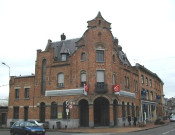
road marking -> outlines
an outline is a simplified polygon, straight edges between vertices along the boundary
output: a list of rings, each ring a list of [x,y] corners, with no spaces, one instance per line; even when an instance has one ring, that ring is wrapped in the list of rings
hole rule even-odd
[[[175,131],[175,129],[170,130],[173,131]]]
[[[166,131],[168,132],[161,133],[164,135],[169,133],[171,131]]]

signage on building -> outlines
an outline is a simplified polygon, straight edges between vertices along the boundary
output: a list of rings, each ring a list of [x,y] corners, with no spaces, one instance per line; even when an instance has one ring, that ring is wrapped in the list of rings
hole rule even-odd
[[[120,86],[119,85],[115,85],[114,84],[113,89],[114,94],[119,94],[120,90]]]
[[[88,92],[88,88],[89,89],[87,84],[84,84],[84,90]]]
[[[58,112],[58,119],[62,119],[62,112]]]

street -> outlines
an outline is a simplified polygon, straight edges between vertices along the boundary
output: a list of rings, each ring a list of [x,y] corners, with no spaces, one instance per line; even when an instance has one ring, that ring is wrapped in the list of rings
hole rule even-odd
[[[46,132],[46,135],[116,135],[114,134],[121,135],[175,135],[175,122],[172,122],[167,125],[156,128],[151,129],[142,131],[138,131],[129,133],[71,133],[57,132]],[[8,131],[1,131],[0,129],[0,135],[10,135],[10,132]],[[103,130],[101,131],[103,132]]]

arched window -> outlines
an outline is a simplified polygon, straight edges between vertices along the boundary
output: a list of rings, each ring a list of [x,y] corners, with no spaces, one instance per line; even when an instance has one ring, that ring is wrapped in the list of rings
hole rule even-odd
[[[45,122],[45,103],[41,102],[43,103],[40,103],[40,120],[41,122]]]
[[[127,115],[130,115],[130,106],[128,101],[127,106]]]
[[[132,117],[135,117],[135,108],[133,102],[132,105]]]
[[[122,114],[123,120],[124,120],[126,116],[125,109],[125,105],[123,101],[122,103]]]
[[[81,71],[81,87],[84,87],[84,84],[86,84],[86,71]]]
[[[112,56],[113,60],[113,63],[115,63],[115,55]]]
[[[64,87],[64,73],[59,73],[58,76],[58,82],[57,87],[60,88]]]
[[[62,117],[63,119],[67,119],[68,118],[69,119],[70,118],[70,110],[68,111],[68,113],[67,113],[66,109],[70,109],[67,107],[67,104],[66,104],[67,101],[66,101],[63,103],[63,113],[62,113]],[[67,114],[69,114],[67,115]]]
[[[113,85],[117,84],[116,83],[116,76],[114,71],[113,76]]]
[[[81,61],[85,61],[86,57],[86,54],[83,52],[81,55]]]
[[[42,64],[42,79],[41,84],[42,82],[41,87],[41,94],[45,94],[46,86],[46,59],[43,59]]]
[[[57,106],[56,102],[52,102],[51,105],[51,119],[56,119],[57,117]]]

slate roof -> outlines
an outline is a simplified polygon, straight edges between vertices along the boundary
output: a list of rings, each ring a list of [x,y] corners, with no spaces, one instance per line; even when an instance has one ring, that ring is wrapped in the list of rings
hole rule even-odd
[[[64,40],[56,42],[50,42],[50,45],[47,45],[47,46],[45,50],[46,51],[50,48],[54,48],[54,59],[59,61],[61,58],[61,54],[67,54],[68,56],[72,56],[73,53],[77,50],[76,43],[76,42],[80,40],[80,38],[75,38],[77,39]]]

